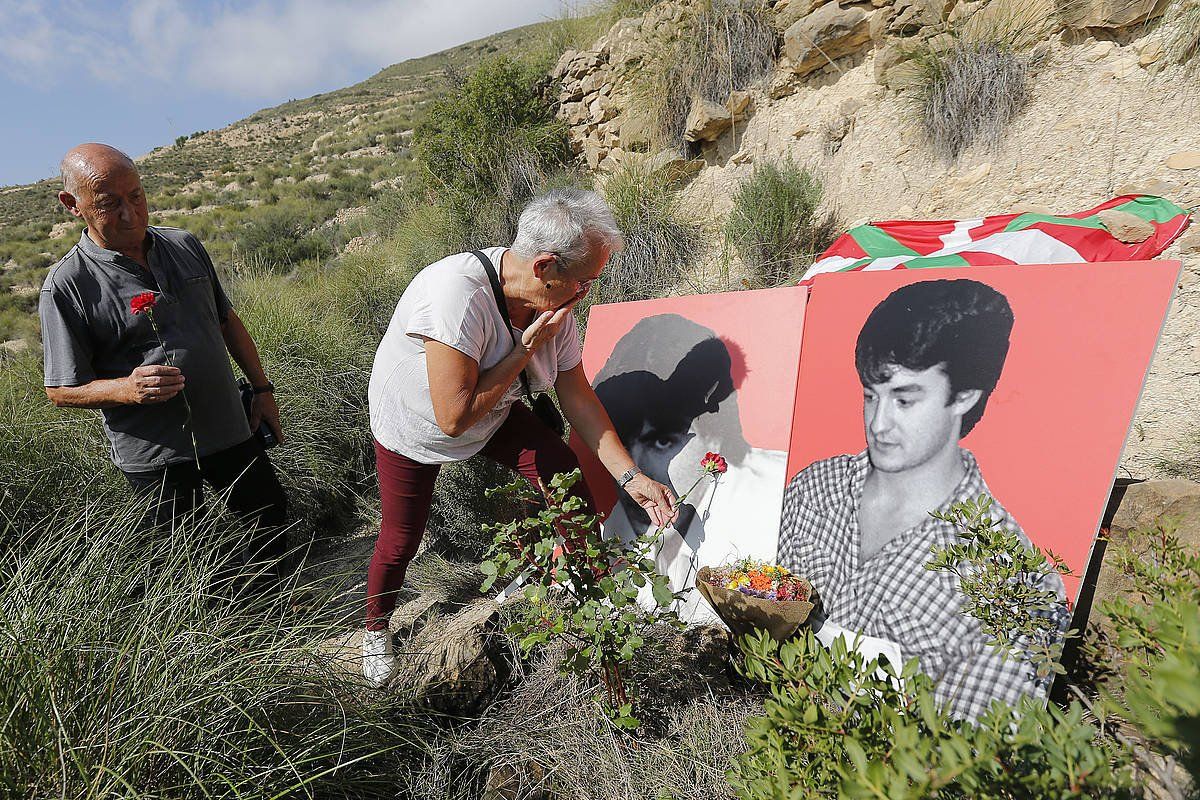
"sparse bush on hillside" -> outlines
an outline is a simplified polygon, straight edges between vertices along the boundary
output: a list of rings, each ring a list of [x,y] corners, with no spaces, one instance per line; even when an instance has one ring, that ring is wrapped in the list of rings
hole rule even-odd
[[[1006,43],[994,41],[979,42],[959,37],[948,49],[926,48],[913,59],[920,71],[917,79],[919,120],[931,148],[945,159],[952,160],[971,145],[993,146],[998,142],[1008,125],[1029,101],[1032,56],[1018,51]]]
[[[807,170],[789,159],[778,163],[767,162],[757,163],[751,173],[738,187],[733,196],[733,206],[725,227],[725,241],[737,254],[746,268],[748,284],[755,288],[776,286],[798,278],[816,256],[826,248],[838,234],[837,220],[833,213],[822,215],[819,211],[823,193],[820,181]]]
[[[502,57],[483,62],[462,84],[454,94],[434,101],[416,131],[414,149],[430,194],[464,224],[478,243],[507,242],[514,238],[516,214],[549,173],[567,164],[570,156],[565,129],[536,89],[542,73],[521,63]]]
[[[315,229],[324,219],[324,213],[318,206],[297,201],[258,207],[247,213],[241,229],[235,239],[239,254],[246,261],[285,271],[304,261],[324,259],[333,254],[329,239]]]
[[[674,37],[652,53],[646,68],[633,81],[637,103],[654,123],[657,146],[683,149],[686,120],[696,98],[724,103],[731,91],[747,88],[766,78],[774,68],[778,50],[778,34],[759,0],[709,0],[687,9]]]
[[[602,193],[612,210],[625,239],[625,250],[614,255],[590,291],[580,312],[594,304],[641,300],[664,296],[680,284],[688,281],[686,269],[703,245],[700,226],[684,219],[678,207],[678,179],[667,170],[653,171],[636,166],[630,166],[610,176],[603,186]]]

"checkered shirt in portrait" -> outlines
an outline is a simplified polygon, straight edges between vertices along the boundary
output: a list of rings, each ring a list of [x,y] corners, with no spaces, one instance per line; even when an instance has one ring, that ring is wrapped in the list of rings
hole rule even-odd
[[[892,539],[870,558],[862,561],[857,514],[870,464],[867,452],[839,456],[812,464],[790,481],[784,497],[779,544],[780,564],[808,578],[820,594],[829,620],[848,629],[899,643],[904,659],[918,657],[921,670],[936,680],[938,703],[955,717],[975,720],[996,700],[1015,705],[1025,695],[1045,696],[1049,681],[1039,681],[1029,663],[987,645],[979,621],[960,612],[962,601],[957,576],[925,568],[935,546],[948,546],[959,540],[954,524],[931,518]],[[953,503],[992,496],[970,451],[960,450],[965,470],[964,477],[938,511],[947,511]],[[1052,573],[1037,587],[1055,592],[1063,602],[1055,616],[1061,630],[1065,631],[1068,615],[1061,576]],[[1018,534],[1025,545],[1031,544],[1012,517],[994,498],[988,513],[1002,527]]]

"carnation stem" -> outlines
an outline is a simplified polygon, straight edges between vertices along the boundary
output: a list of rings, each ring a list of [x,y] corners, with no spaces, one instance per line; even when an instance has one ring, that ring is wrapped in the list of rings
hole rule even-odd
[[[192,410],[187,395],[186,389],[181,389],[181,395],[185,408],[186,416],[183,426],[188,432],[192,444],[193,454],[197,468],[200,469],[200,463],[198,453],[198,448],[193,427],[191,426],[192,416]],[[152,307],[148,307],[145,312],[149,319],[153,330],[164,353],[168,366],[174,367],[173,360],[158,327]]]

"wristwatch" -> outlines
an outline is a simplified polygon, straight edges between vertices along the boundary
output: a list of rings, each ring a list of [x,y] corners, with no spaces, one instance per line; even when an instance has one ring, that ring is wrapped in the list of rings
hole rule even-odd
[[[623,473],[617,480],[617,485],[619,489],[623,489],[633,478],[642,472],[639,468],[635,465]]]
[[[274,393],[275,387],[273,383],[268,381],[265,385],[253,387],[253,394]]]

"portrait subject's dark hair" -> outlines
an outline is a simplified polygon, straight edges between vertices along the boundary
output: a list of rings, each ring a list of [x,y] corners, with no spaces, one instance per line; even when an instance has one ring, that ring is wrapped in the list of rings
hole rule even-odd
[[[993,288],[973,279],[920,281],[897,289],[874,308],[861,329],[855,349],[855,365],[864,386],[888,382],[896,366],[918,372],[940,365],[948,377],[952,396],[962,391],[981,390],[980,400],[963,416],[960,437],[970,432],[982,416],[988,399],[999,379],[1008,351],[1014,317],[1007,299]]]

